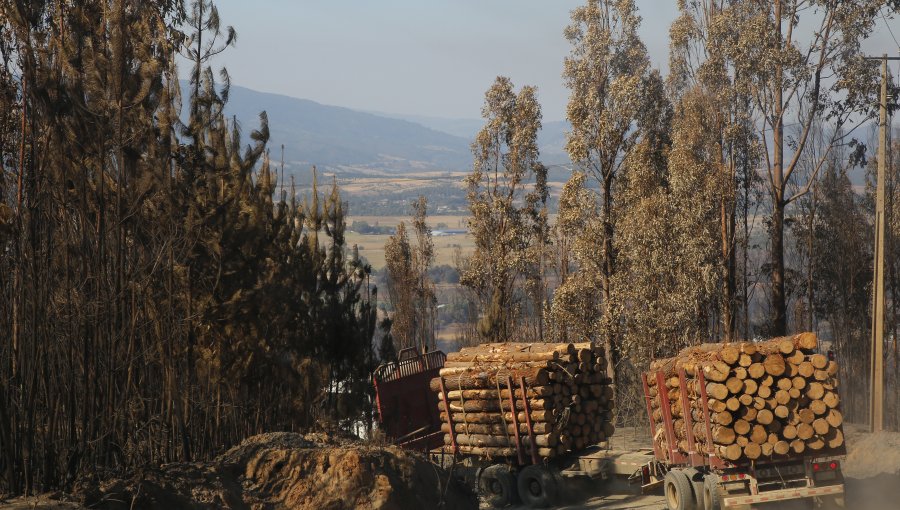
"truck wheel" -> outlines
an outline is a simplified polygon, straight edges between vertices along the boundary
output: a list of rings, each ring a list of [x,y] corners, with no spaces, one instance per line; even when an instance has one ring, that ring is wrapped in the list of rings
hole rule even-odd
[[[518,499],[516,491],[516,478],[512,469],[508,466],[500,464],[495,464],[484,469],[481,474],[478,481],[479,493],[484,497],[486,502],[493,507],[498,508],[518,503]]]
[[[694,496],[691,482],[688,477],[682,470],[674,469],[666,473],[664,480],[664,492],[668,509],[671,510],[696,510],[696,500]]]
[[[702,505],[704,510],[722,510],[721,498],[721,493],[719,483],[719,479],[716,475],[710,474],[704,478],[703,488]]]
[[[695,468],[688,468],[683,470],[683,471],[691,482],[692,489],[695,501],[696,507],[701,510],[704,510],[704,497],[703,493],[704,489],[704,474]]]
[[[550,506],[556,502],[559,494],[559,487],[556,479],[548,469],[537,465],[531,465],[526,467],[519,473],[518,480],[518,492],[523,502],[533,508],[545,508]]]

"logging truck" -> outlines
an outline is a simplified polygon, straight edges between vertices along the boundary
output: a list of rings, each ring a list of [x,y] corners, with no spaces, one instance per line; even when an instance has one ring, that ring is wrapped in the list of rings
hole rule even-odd
[[[734,363],[716,363],[655,365],[641,377],[653,448],[617,451],[608,447],[612,401],[605,378],[599,375],[605,365],[601,351],[588,355],[580,348],[559,349],[553,354],[527,355],[489,346],[448,357],[439,351],[423,354],[406,350],[397,362],[382,365],[373,376],[381,428],[399,445],[425,452],[471,486],[494,508],[524,504],[538,509],[553,506],[574,478],[596,482],[609,494],[661,494],[670,510],[753,508],[775,502],[796,500],[817,508],[843,508],[843,479],[839,462],[845,453],[837,399],[834,360],[784,343],[756,351],[751,344],[740,344]],[[504,358],[508,358],[503,372],[474,371],[468,364]],[[580,425],[574,417],[586,414],[600,426]],[[565,374],[573,380],[568,387],[556,381],[556,374]],[[735,370],[745,378],[734,383]],[[731,362],[733,348],[723,358]],[[795,386],[805,386],[798,396]]]

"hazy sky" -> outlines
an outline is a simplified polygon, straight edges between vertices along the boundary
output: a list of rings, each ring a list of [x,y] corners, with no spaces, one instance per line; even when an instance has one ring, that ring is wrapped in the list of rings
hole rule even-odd
[[[217,63],[226,65],[236,85],[350,108],[391,113],[457,118],[479,118],[484,92],[498,74],[508,75],[516,86],[537,85],[545,121],[563,120],[568,92],[561,79],[562,62],[570,47],[562,35],[571,11],[584,0],[375,0],[216,0],[224,24],[234,26],[238,33],[237,47],[229,49]],[[653,65],[666,72],[668,56],[668,28],[676,13],[675,0],[636,0],[643,20],[640,34],[648,48]],[[882,20],[875,39],[866,44],[868,50],[896,55],[897,47]],[[895,35],[900,36],[900,22],[890,21]]]

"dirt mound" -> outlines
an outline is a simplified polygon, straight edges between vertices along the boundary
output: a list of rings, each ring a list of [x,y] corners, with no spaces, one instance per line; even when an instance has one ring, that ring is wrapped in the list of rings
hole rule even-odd
[[[378,447],[322,435],[303,435],[291,433],[270,433],[249,438],[212,462],[170,464],[136,473],[126,478],[110,480],[99,484],[81,483],[75,491],[86,507],[109,510],[130,509],[142,510],[183,509],[276,510],[283,509],[314,510],[437,508],[476,508],[474,497],[454,482],[448,482],[449,474],[418,456],[392,446]]]
[[[847,424],[847,440],[848,454],[843,465],[844,476],[855,478],[867,478],[881,474],[900,475],[900,433],[884,431],[876,433],[868,433],[866,426],[855,424]]]

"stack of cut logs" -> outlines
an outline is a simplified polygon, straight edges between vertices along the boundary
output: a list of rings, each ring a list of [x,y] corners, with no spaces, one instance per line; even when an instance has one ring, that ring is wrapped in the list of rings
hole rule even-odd
[[[531,442],[533,437],[537,456],[546,459],[604,441],[613,434],[614,428],[610,420],[614,393],[606,374],[607,363],[602,348],[586,343],[494,343],[465,348],[458,352],[449,354],[439,377],[431,381],[431,389],[437,393],[445,445],[455,443],[460,453],[489,457],[516,457],[521,450],[526,458],[531,458]]]
[[[816,352],[817,339],[814,333],[803,333],[792,337],[783,337],[756,343],[705,344],[685,349],[675,357],[652,362],[647,377],[652,416],[656,429],[654,440],[666,457],[670,457],[661,402],[668,406],[677,443],[676,450],[684,455],[691,450],[686,429],[690,421],[698,453],[713,454],[727,461],[739,461],[815,452],[822,455],[842,449],[844,442],[838,392],[837,363]],[[685,420],[679,371],[684,370],[690,420]],[[708,405],[704,408],[699,375],[703,372]],[[656,374],[662,372],[665,388],[660,389]],[[706,429],[706,415],[711,427]]]

